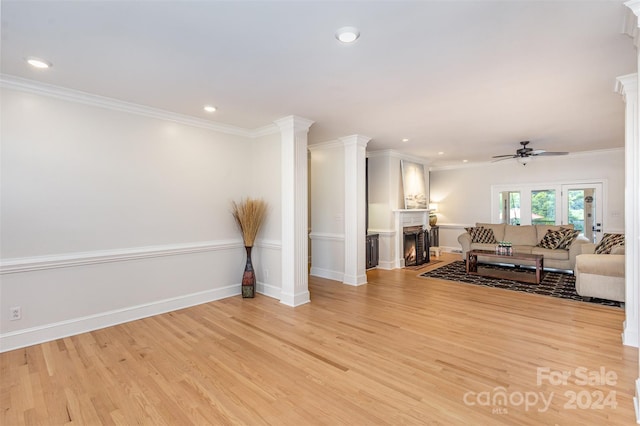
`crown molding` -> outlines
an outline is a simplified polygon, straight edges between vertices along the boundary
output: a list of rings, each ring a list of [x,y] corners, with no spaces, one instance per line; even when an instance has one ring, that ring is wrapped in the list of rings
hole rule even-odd
[[[356,145],[366,148],[366,146],[371,139],[371,138],[363,135],[356,134],[352,135],[338,138],[338,140],[343,146]]]
[[[622,33],[628,35],[633,39],[634,45],[636,48],[640,48],[640,22],[638,18],[640,15],[640,0],[633,0],[623,3],[627,8],[625,14],[622,27]]]
[[[252,131],[250,131],[251,135],[250,137],[255,138],[272,135],[277,134],[281,133],[279,128],[276,124],[272,123],[255,129]]]
[[[332,140],[334,141],[330,141],[318,143],[312,145],[308,145],[307,149],[310,151],[314,151],[330,149],[342,148],[345,146],[338,140]]]
[[[544,158],[547,160],[557,160],[565,158],[572,158],[605,154],[610,153],[622,153],[624,156],[625,149],[623,146],[618,148],[611,148],[599,150],[586,151],[582,151],[570,153],[566,156],[548,157]],[[476,162],[457,165],[434,166],[429,169],[431,171],[439,171],[474,168],[488,166],[497,166],[499,163],[492,161],[484,161],[482,162]]]
[[[366,156],[369,158],[385,157],[390,158],[398,158],[396,159],[411,161],[427,165],[429,164],[430,160],[422,157],[414,156],[402,153],[391,149],[386,149],[388,150],[369,151]]]
[[[273,121],[280,131],[289,130],[291,129],[295,132],[308,132],[312,124],[314,124],[314,121],[306,118],[293,115],[291,115]]]
[[[617,77],[616,79],[614,91],[621,95],[626,99],[627,95],[631,94],[632,96],[637,95],[638,83],[638,73],[633,73]]]
[[[628,7],[637,17],[640,17],[640,0],[630,0],[625,2],[624,1],[624,5]]]
[[[278,133],[278,127],[272,123],[252,130],[168,111],[115,99],[81,91],[22,78],[6,74],[0,74],[0,87],[38,95],[50,97],[62,100],[141,116],[173,122],[193,127],[201,128],[226,134],[250,138],[255,138]]]

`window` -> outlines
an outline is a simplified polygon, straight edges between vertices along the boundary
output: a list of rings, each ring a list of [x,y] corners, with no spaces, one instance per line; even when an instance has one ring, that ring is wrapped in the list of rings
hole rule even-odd
[[[531,192],[531,224],[543,224],[552,225],[556,224],[556,190],[536,190]]]
[[[500,192],[500,200],[499,205],[501,206],[500,217],[500,223],[507,223],[513,225],[520,225],[520,211],[521,207],[520,202],[520,192],[511,191]]]
[[[584,234],[585,226],[585,191],[582,189],[577,189],[575,190],[568,190],[568,222],[574,225],[574,229],[580,230],[582,234]]]

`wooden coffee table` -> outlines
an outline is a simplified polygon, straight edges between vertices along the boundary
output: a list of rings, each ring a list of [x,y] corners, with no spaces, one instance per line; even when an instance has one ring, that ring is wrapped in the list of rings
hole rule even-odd
[[[508,279],[525,282],[538,284],[541,282],[544,263],[543,255],[520,253],[515,253],[512,255],[501,255],[489,250],[471,250],[467,252],[466,273],[502,279]],[[531,261],[535,263],[535,277],[531,274],[522,273],[505,270],[498,270],[482,268],[478,270],[478,256],[491,258],[495,258],[497,262],[511,264],[518,265],[517,260]]]

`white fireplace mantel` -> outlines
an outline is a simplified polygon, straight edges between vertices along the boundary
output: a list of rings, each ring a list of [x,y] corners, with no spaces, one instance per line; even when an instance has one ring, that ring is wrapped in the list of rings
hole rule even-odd
[[[394,217],[395,245],[395,268],[404,268],[403,247],[403,228],[411,226],[423,226],[426,230],[428,223],[430,209],[399,209],[394,211]]]

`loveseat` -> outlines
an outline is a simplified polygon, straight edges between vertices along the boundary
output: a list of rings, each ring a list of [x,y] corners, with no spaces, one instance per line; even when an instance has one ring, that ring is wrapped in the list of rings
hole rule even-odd
[[[460,235],[458,239],[462,249],[462,257],[466,260],[467,252],[474,249],[495,251],[499,241],[511,242],[514,253],[521,253],[540,254],[544,256],[544,268],[560,269],[573,271],[575,268],[576,258],[581,252],[581,246],[590,241],[586,238],[578,235],[577,231],[573,231],[573,225],[520,225],[477,223],[475,227],[466,228],[467,232]],[[573,236],[566,248],[544,248],[555,246],[552,244],[540,244],[549,240],[550,236],[557,238],[562,235]],[[500,263],[501,258],[484,258],[478,255],[478,261],[485,263]],[[487,237],[487,232],[477,232],[479,227],[492,232],[493,240]],[[506,263],[510,263],[508,255],[502,260]],[[524,265],[528,265],[527,261],[518,261]],[[483,234],[478,238],[478,234]]]
[[[576,282],[576,292],[583,297],[591,297],[624,302],[625,298],[625,264],[624,245],[618,244],[608,249],[602,250],[602,244],[597,245],[589,243],[581,245],[582,253],[576,257],[576,266],[575,270]],[[596,254],[596,247],[600,253]]]

